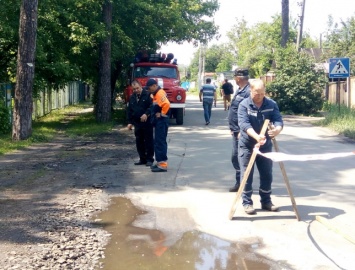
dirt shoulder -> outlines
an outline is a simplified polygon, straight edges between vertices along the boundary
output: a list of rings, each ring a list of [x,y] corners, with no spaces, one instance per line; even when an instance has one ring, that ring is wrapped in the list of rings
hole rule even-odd
[[[99,265],[98,261],[103,255],[104,246],[108,238],[105,231],[92,227],[89,219],[97,212],[108,206],[108,196],[104,189],[110,187],[114,187],[124,192],[127,181],[127,162],[131,162],[136,155],[133,134],[129,133],[121,126],[117,126],[112,132],[93,137],[82,137],[74,139],[60,135],[52,142],[33,146],[27,149],[9,154],[0,157],[0,269],[93,269]]]

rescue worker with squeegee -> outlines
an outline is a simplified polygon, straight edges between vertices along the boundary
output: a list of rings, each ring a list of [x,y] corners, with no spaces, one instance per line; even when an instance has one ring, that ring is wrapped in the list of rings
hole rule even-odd
[[[254,146],[258,143],[260,152],[265,153],[272,151],[272,143],[271,138],[275,137],[283,130],[283,120],[276,102],[269,98],[265,97],[266,91],[264,81],[257,79],[250,82],[250,96],[241,102],[238,109],[238,124],[240,128],[238,148],[238,154],[242,180],[251,158]],[[255,160],[259,173],[260,179],[259,193],[260,197],[261,208],[270,211],[278,211],[278,207],[274,205],[271,200],[271,187],[273,179],[272,170],[273,165],[272,160],[262,156],[257,156]],[[254,163],[250,172],[242,194],[243,205],[246,213],[251,215],[256,213],[254,208],[252,198],[253,190],[252,186],[253,180]],[[265,119],[269,119],[273,126],[267,130],[266,134],[259,134],[264,123]]]
[[[165,91],[160,87],[155,79],[149,79],[146,84],[146,86],[150,93],[153,100],[153,103],[151,109],[151,120],[153,125],[155,129],[154,148],[156,164],[151,166],[151,172],[167,172],[168,165],[167,160],[168,160],[167,153],[168,146],[167,143],[167,138],[169,122],[169,117],[170,103],[168,99]]]

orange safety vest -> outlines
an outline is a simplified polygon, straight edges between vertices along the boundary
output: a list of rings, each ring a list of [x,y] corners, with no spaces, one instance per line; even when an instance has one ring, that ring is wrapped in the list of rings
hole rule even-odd
[[[170,103],[167,97],[167,96],[166,92],[162,89],[160,89],[154,94],[153,95],[153,106],[158,106],[162,109],[160,110],[162,117],[167,117],[170,107]]]

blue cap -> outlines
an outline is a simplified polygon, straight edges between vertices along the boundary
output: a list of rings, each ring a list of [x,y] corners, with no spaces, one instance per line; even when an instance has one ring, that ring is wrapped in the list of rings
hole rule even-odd
[[[244,68],[237,68],[236,70],[235,68],[234,75],[235,76],[249,76],[249,73],[248,69]]]
[[[157,85],[158,84],[156,80],[151,78],[151,79],[148,80],[146,84],[146,87],[149,87],[155,84]]]

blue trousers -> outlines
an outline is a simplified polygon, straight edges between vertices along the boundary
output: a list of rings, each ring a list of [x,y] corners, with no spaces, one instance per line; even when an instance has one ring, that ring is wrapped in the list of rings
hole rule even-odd
[[[235,178],[235,185],[239,185],[241,180],[240,165],[239,166],[238,148],[238,136],[239,132],[235,132],[232,136],[232,150],[231,161],[233,166],[236,171]]]
[[[203,101],[204,116],[206,123],[211,121],[210,120],[211,116],[212,108],[213,101]]]
[[[260,175],[260,183],[259,190],[260,200],[261,204],[271,203],[271,186],[273,178],[272,173],[272,168],[273,164],[272,160],[259,155],[257,155],[255,161],[257,167]],[[239,149],[238,147],[239,155],[239,162],[241,170],[241,179],[242,179],[251,157],[253,149],[249,147],[242,145],[239,141]],[[253,181],[254,165],[253,165],[246,183],[244,190],[242,194],[243,206],[248,205],[253,205],[252,196],[253,190],[252,185]],[[271,152],[272,148],[272,143],[271,145],[259,151],[263,152]]]
[[[155,158],[157,162],[167,161],[168,160],[167,153],[168,147],[167,142],[167,138],[169,122],[169,118],[167,117],[161,117],[156,119],[155,128],[154,148],[155,154]]]

